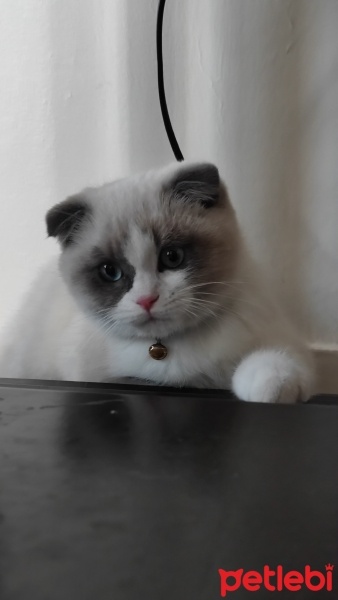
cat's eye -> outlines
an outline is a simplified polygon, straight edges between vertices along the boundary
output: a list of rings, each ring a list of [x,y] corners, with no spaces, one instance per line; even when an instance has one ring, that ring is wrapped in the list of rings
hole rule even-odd
[[[107,282],[115,282],[119,281],[122,277],[123,273],[119,266],[108,263],[104,263],[106,264],[102,264],[99,268],[99,274],[101,278],[102,279]]]
[[[166,247],[161,250],[159,257],[159,261],[160,267],[167,269],[174,269],[180,266],[183,262],[185,254],[183,249],[178,247]]]

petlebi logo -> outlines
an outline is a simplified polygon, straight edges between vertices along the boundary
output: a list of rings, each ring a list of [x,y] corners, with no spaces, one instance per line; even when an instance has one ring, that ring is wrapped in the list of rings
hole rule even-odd
[[[332,577],[334,566],[330,563],[325,565],[325,571],[314,570],[307,564],[302,572],[296,570],[284,571],[283,565],[278,565],[274,570],[268,565],[264,565],[262,572],[252,570],[246,571],[242,568],[235,570],[229,570],[219,569],[220,583],[220,593],[221,597],[226,597],[230,593],[234,593],[241,588],[254,592],[264,589],[271,592],[289,591],[296,592],[306,588],[312,592],[318,592],[322,590],[332,592]]]

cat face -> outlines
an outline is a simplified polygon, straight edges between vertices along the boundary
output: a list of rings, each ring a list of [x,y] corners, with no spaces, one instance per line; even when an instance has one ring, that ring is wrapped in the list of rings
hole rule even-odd
[[[175,334],[179,334],[204,322],[214,325],[220,313],[228,309],[233,297],[233,289],[229,285],[235,276],[239,247],[239,236],[235,216],[217,170],[212,164],[181,164],[118,181],[96,189],[90,189],[61,203],[49,211],[46,218],[48,234],[58,238],[63,250],[60,261],[60,270],[71,292],[83,310],[101,323],[107,332],[125,337],[142,337],[152,339],[164,339]]]

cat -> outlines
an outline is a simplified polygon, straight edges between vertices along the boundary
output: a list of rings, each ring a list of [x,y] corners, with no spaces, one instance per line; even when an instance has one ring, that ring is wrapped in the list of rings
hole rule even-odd
[[[238,398],[247,401],[292,403],[309,399],[313,383],[313,367],[310,353],[283,313],[262,279],[246,248],[225,184],[221,180],[217,167],[208,163],[184,162],[116,181],[97,188],[89,188],[52,207],[46,215],[47,233],[58,240],[62,250],[59,260],[53,259],[43,270],[33,285],[12,327],[0,367],[1,377],[29,378],[100,382],[130,377],[161,385],[231,389]],[[154,359],[149,352],[150,345],[162,344],[157,352],[168,355],[160,360]]]

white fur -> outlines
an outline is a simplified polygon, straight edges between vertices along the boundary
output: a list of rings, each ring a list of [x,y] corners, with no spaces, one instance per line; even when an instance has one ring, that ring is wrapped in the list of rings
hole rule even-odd
[[[179,270],[156,275],[152,238],[134,228],[126,248],[126,255],[136,271],[133,287],[121,300],[118,306],[109,315],[109,319],[118,314],[121,323],[116,329],[112,324],[111,329],[89,315],[86,305],[82,311],[81,298],[72,296],[68,289],[67,269],[61,278],[57,261],[52,261],[39,275],[8,333],[8,339],[0,364],[0,376],[5,377],[86,381],[103,381],[124,377],[134,377],[163,385],[230,388],[240,399],[257,402],[293,402],[307,399],[311,392],[313,369],[310,355],[268,291],[242,245],[235,280],[229,284],[237,298],[231,310],[221,312],[217,318],[209,321],[200,320],[195,327],[184,328],[180,323],[189,319],[174,293],[185,285],[184,273]],[[149,356],[148,347],[155,342],[156,324],[146,323],[142,329],[143,309],[135,303],[139,296],[156,293],[160,288],[161,296],[153,312],[164,319],[162,328],[167,327],[164,315],[173,313],[169,338],[161,340],[168,346],[168,357],[162,361],[155,361]],[[95,245],[103,234],[112,207],[104,200],[100,206],[102,219],[97,218],[94,228],[84,234]],[[115,206],[114,223],[127,211],[133,212],[132,195],[125,193],[122,201]],[[150,184],[158,175],[151,174],[144,180]],[[69,250],[74,256],[82,251],[80,247]],[[61,271],[68,259],[63,257],[61,261]]]

